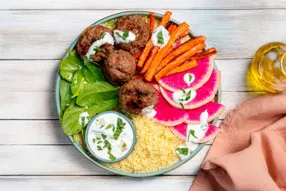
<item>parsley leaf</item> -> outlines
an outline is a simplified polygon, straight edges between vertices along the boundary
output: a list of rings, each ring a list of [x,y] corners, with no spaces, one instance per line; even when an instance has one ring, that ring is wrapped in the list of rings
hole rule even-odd
[[[105,139],[106,139],[107,136],[105,134],[101,134],[102,138]]]
[[[101,50],[101,48],[97,46],[95,46],[93,50],[96,52],[100,52]]]
[[[100,150],[98,151],[103,150],[101,146],[97,146],[97,149]]]
[[[105,129],[109,129],[113,127],[114,125],[113,124],[109,124]]]
[[[93,138],[92,141],[94,144],[96,142],[95,138]]]
[[[122,36],[119,32],[116,32],[115,34],[124,40],[126,40],[129,35],[129,31],[124,31]]]
[[[106,34],[107,33],[103,33],[101,37],[101,39],[105,39],[104,38]]]
[[[188,135],[187,139],[189,142],[189,139],[190,135],[191,135],[197,139],[199,138],[195,135],[195,131],[191,129]]]
[[[183,155],[188,155],[188,153],[189,149],[187,148],[177,148],[176,151]]]
[[[164,44],[164,41],[162,29],[157,35],[158,40],[158,44]]]
[[[193,77],[191,76],[193,75],[189,74],[189,81],[191,82]]]
[[[117,140],[122,132],[124,128],[125,124],[125,122],[124,124],[121,118],[118,118],[117,121],[117,127],[115,131],[113,136],[115,140]]]
[[[127,148],[127,146],[125,142],[122,146],[122,148]]]
[[[110,150],[108,152],[110,160],[114,161],[115,159],[116,161],[116,157],[112,154]]]
[[[126,40],[129,35],[129,31],[124,31],[123,36],[123,40]]]
[[[110,143],[108,140],[104,140],[104,144],[103,148],[107,148],[111,148],[111,144]],[[111,150],[112,149],[110,149],[110,150]]]

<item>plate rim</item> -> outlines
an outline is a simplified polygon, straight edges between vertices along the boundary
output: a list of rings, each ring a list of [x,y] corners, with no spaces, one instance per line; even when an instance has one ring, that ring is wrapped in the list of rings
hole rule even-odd
[[[106,166],[90,156],[85,151],[80,145],[73,141],[73,137],[72,136],[68,136],[73,145],[84,157],[97,166],[104,169],[108,171],[116,174],[125,176],[141,178],[142,177],[148,177],[160,175],[167,173],[181,166],[197,155],[206,144],[201,144],[186,158],[158,171],[142,173],[133,173],[121,171],[114,169],[110,167]],[[119,12],[105,17],[99,20],[98,20],[89,26],[91,26],[98,25],[110,20],[113,19],[123,16],[132,14],[145,15],[145,16],[150,14],[150,12],[148,11],[122,11],[124,12]],[[58,69],[55,90],[55,96],[58,116],[60,116],[60,96],[59,92],[60,80],[61,78],[59,72],[59,66]],[[221,104],[221,82],[220,84],[217,93],[217,102]],[[70,51],[74,49],[78,40],[80,36],[80,33],[77,38],[73,41],[69,47]],[[154,12],[155,16],[160,18],[164,15],[159,13]],[[191,29],[189,32],[192,37],[196,36],[194,32]],[[174,19],[169,20],[177,24],[178,24],[182,23]],[[213,120],[212,124],[216,124],[218,120],[218,116],[217,118]],[[214,69],[218,70],[218,69],[215,63],[215,60],[213,60],[214,64]],[[67,51],[62,59],[68,56],[69,54]]]

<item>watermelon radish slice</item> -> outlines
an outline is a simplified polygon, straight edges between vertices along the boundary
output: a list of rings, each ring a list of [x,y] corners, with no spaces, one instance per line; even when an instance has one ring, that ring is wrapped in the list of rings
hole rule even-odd
[[[203,137],[199,139],[196,143],[205,143],[211,140],[216,136],[220,129],[214,125],[210,124],[209,124],[208,128],[205,133]],[[179,137],[185,140],[186,140],[186,136],[188,124],[184,123],[183,123],[176,126],[172,127],[172,131]],[[197,128],[200,128],[198,124],[197,127]],[[200,129],[196,129],[198,130]]]
[[[195,67],[190,69],[183,72],[177,73],[161,78],[158,82],[161,86],[167,90],[172,91],[172,92],[180,90],[181,88],[186,89],[193,89],[195,90],[199,88],[204,84],[207,82],[211,75],[213,70],[213,57],[209,57],[198,60],[198,65]],[[186,73],[190,73],[194,75],[195,77],[193,82],[192,82],[189,87],[184,81],[184,76]]]
[[[172,106],[164,99],[162,95],[158,89],[159,88],[155,86],[153,87],[157,90],[158,98],[158,102],[154,107],[154,108],[157,112],[153,119],[157,122],[163,125],[168,126],[174,126],[179,124],[182,123],[187,120],[188,116],[184,110],[178,109]]]
[[[215,96],[219,86],[220,80],[220,72],[214,69],[208,81],[200,88],[196,90],[196,97],[192,100],[183,106],[185,110],[189,109],[192,109],[197,108],[213,100]],[[174,101],[172,97],[173,92],[170,91],[165,89],[161,86],[160,85],[160,90],[163,96],[167,101],[170,104],[174,107],[181,109],[182,109],[182,106]],[[176,80],[179,81],[181,80]]]
[[[216,102],[211,101],[211,102],[208,103],[200,107],[193,109],[189,110],[185,110],[188,115],[188,119],[184,122],[189,124],[194,123],[200,123],[200,114],[205,111],[207,110],[208,114],[208,120],[206,121],[210,122],[220,115],[224,110],[225,108],[224,106]]]

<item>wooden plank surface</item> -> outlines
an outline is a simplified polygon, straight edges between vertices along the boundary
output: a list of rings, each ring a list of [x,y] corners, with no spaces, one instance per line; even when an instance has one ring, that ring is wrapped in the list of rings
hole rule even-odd
[[[126,10],[150,10],[162,13],[169,8],[173,13],[173,18],[182,21],[187,21],[198,35],[203,34],[207,36],[207,45],[216,47],[219,52],[216,58],[216,63],[222,74],[222,103],[228,108],[219,119],[224,119],[227,113],[239,103],[244,100],[256,96],[249,92],[245,84],[245,74],[252,57],[257,49],[262,45],[271,41],[281,41],[286,42],[285,30],[286,12],[286,0],[257,0],[253,1],[243,0],[203,0],[199,1],[177,0],[154,1],[112,0],[99,1],[89,0],[76,1],[72,0],[44,0],[40,1],[34,0],[21,1],[17,0],[0,1],[0,110],[0,190],[70,190],[133,190],[188,190],[194,180],[200,166],[212,143],[204,147],[201,152],[186,164],[164,176],[140,179],[115,176],[95,166],[87,160],[73,147],[68,139],[62,132],[56,111],[54,94],[58,65],[66,49],[82,30],[90,24],[101,18],[114,13]]]
[[[138,10],[143,9],[153,9],[154,7],[158,9],[251,9],[282,8],[286,8],[286,4],[285,0],[255,0],[251,1],[247,0],[208,0],[193,1],[185,0],[181,0],[147,1],[121,0],[109,0],[101,1],[98,3],[93,0],[83,0],[79,1],[63,0],[59,1],[51,0],[27,0],[23,1],[15,0],[10,0],[8,1],[0,1],[0,8],[3,9],[97,9],[134,9]]]
[[[33,92],[11,91],[4,91],[6,92],[1,92],[0,97],[0,103],[1,107],[0,114],[0,119],[59,119],[56,111],[55,98],[54,92]],[[228,112],[232,109],[239,103],[246,99],[253,97],[251,93],[245,92],[222,92],[222,103],[227,107],[224,113],[219,119],[223,119]]]
[[[46,92],[55,91],[55,82],[57,77],[60,60],[4,60],[0,61],[0,68],[1,66],[0,75],[0,88],[11,91],[36,92]],[[245,80],[246,71],[251,61],[250,59],[245,59],[241,60],[214,60],[218,68],[222,73],[222,91],[247,91]]]
[[[72,145],[0,145],[0,176],[3,175],[105,175],[112,174],[93,164],[84,157]],[[166,174],[169,175],[196,175],[199,169],[204,158],[210,147],[209,145],[206,145],[198,154],[184,165]]]
[[[88,190],[121,191],[131,190],[142,191],[155,191],[162,190],[166,191],[183,190],[188,190],[193,181],[195,177],[191,176],[169,176],[138,179],[125,177],[111,176],[105,177],[107,176],[37,176],[39,177],[31,176],[21,176],[23,177],[15,176],[7,176],[3,177],[0,177],[0,188],[6,191],[13,191],[18,189],[16,188],[21,188],[22,191],[49,191],[53,190],[70,191]]]
[[[0,145],[58,145],[71,145],[72,143],[68,138],[63,132],[59,120],[0,120]],[[221,123],[221,119],[217,124],[218,127]],[[206,144],[212,144],[212,140],[210,142]]]
[[[96,11],[92,10],[32,10],[30,11],[16,10],[11,11],[3,9],[0,13],[0,38],[2,42],[0,45],[0,59],[61,59],[65,52],[65,50],[83,29],[100,18],[118,12],[118,10],[100,10]],[[219,52],[217,56],[218,59],[234,59],[251,58],[259,47],[264,44],[271,41],[286,41],[285,30],[285,25],[286,11],[283,9],[268,9],[264,10],[191,10],[171,10],[175,19],[188,22],[197,35],[203,34],[208,38],[207,43],[208,47],[215,46]],[[163,10],[153,10],[162,13],[166,12]]]

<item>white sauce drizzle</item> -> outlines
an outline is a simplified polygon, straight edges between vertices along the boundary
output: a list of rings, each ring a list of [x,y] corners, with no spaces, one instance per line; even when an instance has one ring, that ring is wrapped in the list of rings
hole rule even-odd
[[[184,89],[177,91],[173,92],[172,97],[175,103],[179,104],[183,104],[184,105],[188,103],[193,100],[196,96],[196,91],[191,89]]]
[[[124,32],[126,31],[114,30],[113,33],[115,40],[115,41],[117,44],[120,43],[129,43],[135,40],[136,40],[136,35],[130,31],[128,31],[128,36],[126,37],[124,37]]]
[[[100,47],[105,44],[109,44],[114,45],[114,40],[111,34],[107,32],[106,31],[103,35],[102,34],[103,38],[94,42],[93,43],[90,47],[86,55],[89,60],[90,58],[90,56],[95,54],[96,51],[93,49],[97,49],[95,48]]]
[[[203,112],[202,112],[200,116],[200,124],[190,124],[187,126],[186,139],[186,143],[183,145],[178,146],[177,148],[184,148],[188,149],[188,154],[186,155],[182,154],[177,151],[176,152],[181,159],[182,160],[190,155],[192,151],[193,151],[199,146],[198,141],[204,137],[206,132],[208,128],[208,118],[209,116],[207,110]]]
[[[193,83],[195,79],[195,76],[194,75],[190,73],[186,73],[183,77],[184,82],[189,86],[192,84],[190,83]]]
[[[150,105],[152,106],[145,107],[142,111],[141,113],[147,117],[149,118],[153,118],[157,113],[158,112],[154,109],[154,105]]]
[[[151,39],[154,46],[158,46],[162,48],[163,47],[166,45],[170,38],[169,32],[168,31],[165,27],[161,26],[159,26],[153,31]],[[162,44],[160,43],[159,42],[158,34],[162,31],[163,44],[162,42]]]

